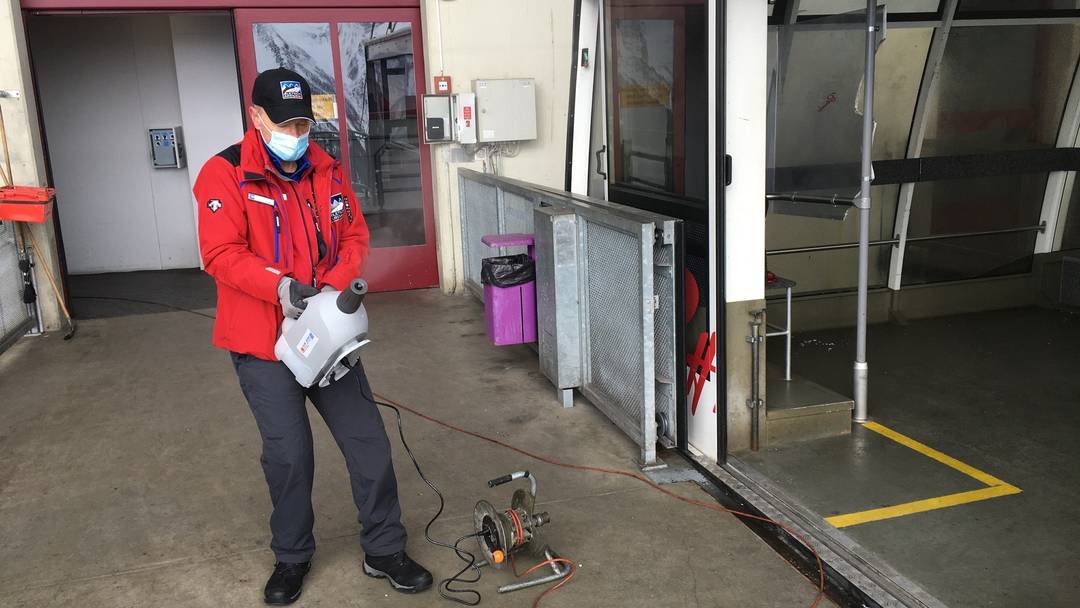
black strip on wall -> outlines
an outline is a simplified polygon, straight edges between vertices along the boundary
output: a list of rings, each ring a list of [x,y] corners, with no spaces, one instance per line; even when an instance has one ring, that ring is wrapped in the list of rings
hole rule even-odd
[[[926,157],[922,158],[873,161],[874,185],[883,185],[1022,174],[1080,170],[1080,148],[1050,148],[981,154]],[[857,191],[859,181],[859,165],[855,162],[842,164],[793,166],[770,169],[767,176],[770,192],[785,192],[835,189]]]

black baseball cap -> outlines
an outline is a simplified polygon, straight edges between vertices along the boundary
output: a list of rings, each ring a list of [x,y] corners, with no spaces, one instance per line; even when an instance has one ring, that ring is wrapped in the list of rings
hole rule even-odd
[[[303,117],[314,122],[310,86],[306,79],[294,71],[283,68],[276,68],[261,72],[256,78],[252,88],[251,99],[253,104],[264,109],[271,120],[276,124]]]

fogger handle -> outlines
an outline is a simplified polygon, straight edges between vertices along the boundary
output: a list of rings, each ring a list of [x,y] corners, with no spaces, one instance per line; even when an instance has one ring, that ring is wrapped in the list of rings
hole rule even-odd
[[[525,477],[530,477],[529,471],[519,471],[513,473],[504,475],[488,481],[487,485],[491,488],[511,482],[511,481]]]

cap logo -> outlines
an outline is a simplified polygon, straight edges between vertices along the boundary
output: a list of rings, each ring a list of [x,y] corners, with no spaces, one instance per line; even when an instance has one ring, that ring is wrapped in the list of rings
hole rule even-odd
[[[281,95],[283,100],[289,100],[291,99],[302,100],[303,98],[301,83],[297,81],[280,81]]]

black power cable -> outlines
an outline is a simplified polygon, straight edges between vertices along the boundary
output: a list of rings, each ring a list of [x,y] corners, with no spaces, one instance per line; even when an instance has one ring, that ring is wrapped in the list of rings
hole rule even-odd
[[[457,584],[474,584],[480,581],[481,573],[474,554],[460,547],[460,543],[470,538],[479,537],[481,533],[468,534],[456,540],[452,545],[433,538],[429,530],[445,510],[445,498],[437,486],[425,476],[405,437],[402,418],[400,410],[394,405],[376,400],[372,395],[364,394],[363,396],[380,406],[392,410],[396,417],[397,428],[401,442],[420,478],[438,497],[439,507],[425,527],[424,532],[425,540],[430,544],[451,550],[466,564],[462,569],[452,576],[442,580],[438,586],[440,597],[467,606],[477,606],[481,601],[482,595],[474,589],[456,588],[451,586]],[[475,578],[461,578],[471,568],[475,573]],[[471,596],[476,599],[464,599],[462,595]],[[360,389],[363,395],[363,384]]]

